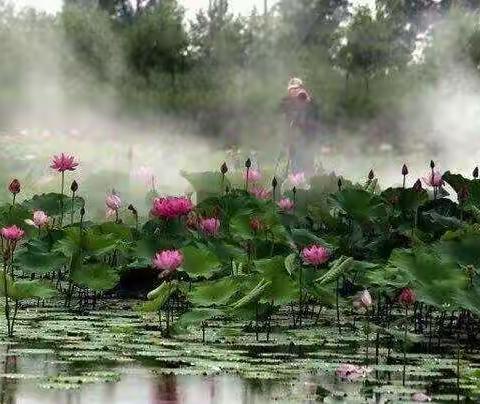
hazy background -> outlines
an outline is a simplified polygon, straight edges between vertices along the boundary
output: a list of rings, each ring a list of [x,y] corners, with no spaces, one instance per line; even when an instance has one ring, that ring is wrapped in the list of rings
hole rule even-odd
[[[319,126],[304,152],[314,152],[318,166],[361,180],[372,167],[382,178],[383,186],[399,182],[402,163],[409,164],[412,174],[409,183],[424,174],[431,157],[441,168],[470,174],[479,159],[480,110],[479,81],[480,47],[479,2],[380,0],[366,8],[359,1],[337,0],[270,0],[268,13],[264,16],[263,1],[142,1],[139,10],[126,0],[14,1],[0,0],[0,131],[5,175],[21,177],[35,190],[55,189],[58,181],[48,170],[48,155],[64,151],[76,154],[82,163],[78,176],[92,189],[103,194],[112,188],[138,187],[138,194],[149,188],[137,178],[153,172],[159,192],[181,192],[187,186],[178,174],[181,169],[193,171],[217,168],[232,147],[241,149],[241,160],[255,152],[262,165],[273,165],[283,149],[287,126],[279,107],[290,75],[301,76],[314,96]],[[22,5],[34,5],[36,9],[24,10]]]

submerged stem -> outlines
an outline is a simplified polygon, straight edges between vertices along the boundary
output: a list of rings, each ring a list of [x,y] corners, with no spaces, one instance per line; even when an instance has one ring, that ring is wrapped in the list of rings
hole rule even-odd
[[[407,337],[408,325],[407,321],[408,317],[408,308],[406,305],[405,310],[405,318],[404,331],[403,352],[403,364],[402,381],[402,385],[405,386],[406,372],[406,355]]]

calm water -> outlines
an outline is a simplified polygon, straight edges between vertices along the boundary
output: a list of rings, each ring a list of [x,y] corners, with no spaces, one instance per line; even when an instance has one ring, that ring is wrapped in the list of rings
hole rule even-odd
[[[406,387],[401,384],[402,354],[396,351],[387,357],[385,348],[379,347],[379,365],[371,365],[372,371],[366,380],[354,383],[345,383],[335,378],[335,368],[341,363],[349,362],[362,364],[365,359],[365,335],[357,332],[344,332],[340,337],[335,327],[321,325],[300,330],[293,330],[271,335],[275,342],[255,341],[254,335],[241,333],[237,336],[225,337],[223,325],[213,326],[207,330],[207,344],[201,343],[201,330],[173,339],[165,339],[152,325],[153,319],[143,317],[123,303],[102,311],[95,311],[84,315],[71,313],[59,308],[32,308],[21,311],[15,338],[10,341],[0,338],[0,404],[46,403],[51,404],[165,404],[169,403],[208,404],[306,403],[313,402],[384,403],[409,401],[413,393],[425,392],[433,396],[433,402],[451,403],[461,401],[480,402],[474,381],[468,379],[460,380],[460,390],[457,386],[455,354],[450,353],[425,353],[424,348],[408,354],[407,377]],[[461,373],[467,375],[480,366],[478,353],[462,353]],[[375,362],[372,356],[374,342],[370,341],[370,364]],[[241,330],[242,324],[228,324]]]

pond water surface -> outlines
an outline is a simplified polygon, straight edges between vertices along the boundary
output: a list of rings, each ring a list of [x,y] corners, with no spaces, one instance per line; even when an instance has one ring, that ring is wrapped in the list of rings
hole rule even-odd
[[[162,336],[153,318],[140,316],[129,304],[122,303],[85,314],[76,314],[57,308],[30,308],[22,310],[14,339],[3,338],[0,347],[0,403],[32,403],[73,404],[214,403],[223,404],[250,403],[365,402],[378,403],[410,401],[413,393],[423,392],[431,396],[434,402],[478,402],[479,380],[467,376],[480,367],[478,352],[462,352],[461,379],[457,380],[455,349],[442,354],[412,350],[408,355],[407,382],[402,386],[402,354],[380,346],[377,365],[375,355],[374,341],[370,341],[369,365],[372,371],[365,380],[349,384],[336,378],[335,369],[341,363],[365,363],[365,336],[355,331],[343,332],[340,336],[335,326],[308,324],[301,330],[287,330],[273,334],[268,343],[263,334],[257,343],[254,334],[243,332],[244,324],[211,324],[206,333],[206,342],[202,343],[201,330],[167,339]]]

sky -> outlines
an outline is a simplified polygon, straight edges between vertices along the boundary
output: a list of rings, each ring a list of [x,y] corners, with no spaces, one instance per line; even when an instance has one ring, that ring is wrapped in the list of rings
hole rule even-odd
[[[27,6],[31,6],[41,10],[44,10],[52,13],[57,11],[62,7],[63,0],[10,0],[19,7]],[[230,0],[230,3],[234,12],[237,13],[248,14],[254,6],[263,11],[264,0]],[[186,8],[188,16],[193,16],[198,9],[208,7],[209,0],[178,0]],[[274,4],[275,0],[269,0],[269,4]]]

